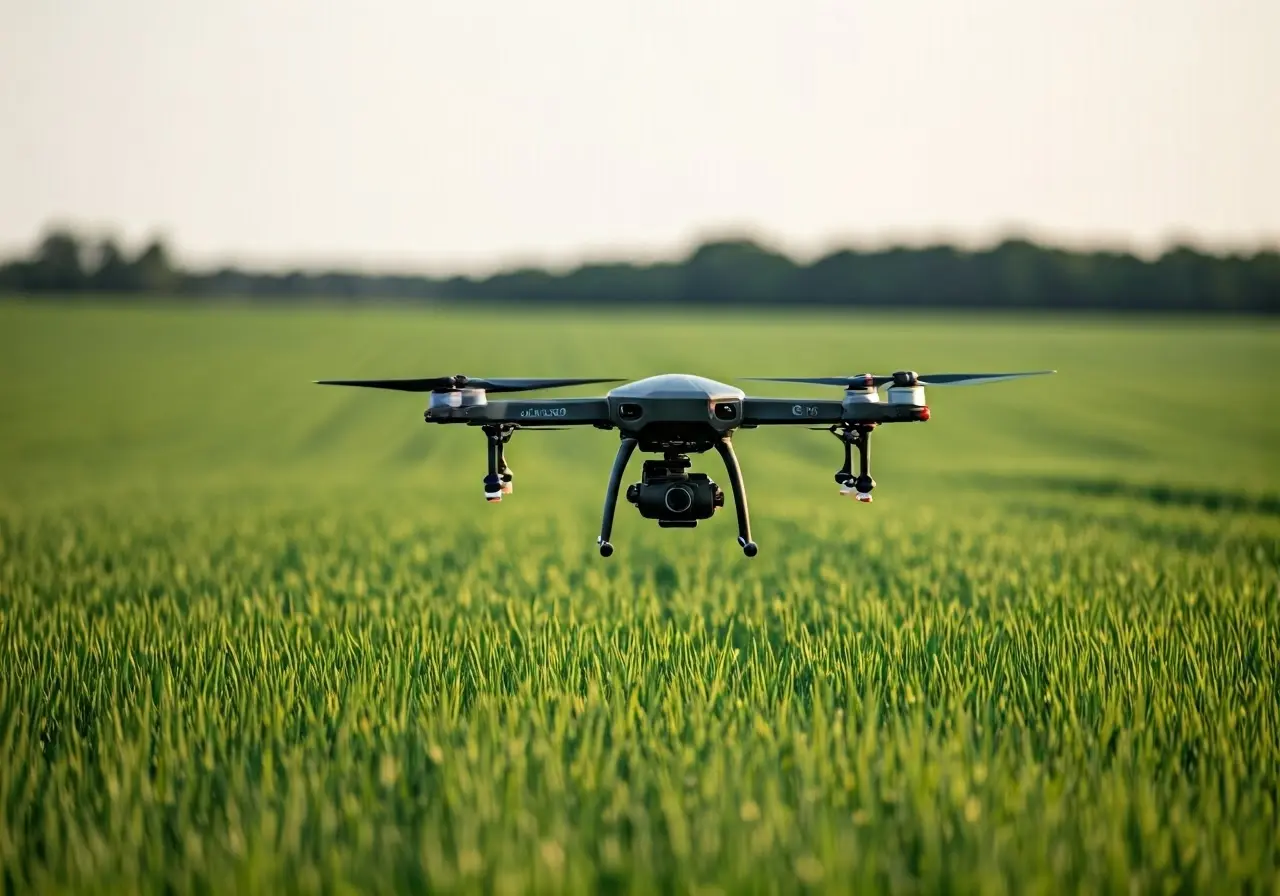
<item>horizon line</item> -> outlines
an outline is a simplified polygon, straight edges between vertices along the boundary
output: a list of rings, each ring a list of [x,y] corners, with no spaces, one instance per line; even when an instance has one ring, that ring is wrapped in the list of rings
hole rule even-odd
[[[112,239],[124,249],[161,241],[177,266],[198,271],[234,268],[262,272],[339,272],[382,276],[482,277],[532,268],[562,274],[585,266],[607,264],[644,264],[681,263],[701,246],[723,242],[749,241],[803,266],[841,251],[874,252],[944,248],[970,252],[988,251],[1008,242],[1028,242],[1042,249],[1086,253],[1126,254],[1150,261],[1182,248],[1217,257],[1248,256],[1280,252],[1280,235],[1260,235],[1251,240],[1213,239],[1191,233],[1189,228],[1171,228],[1164,237],[1150,242],[1102,232],[1089,236],[1071,236],[1054,230],[1013,223],[966,236],[943,228],[923,228],[827,237],[814,247],[814,241],[787,240],[758,226],[726,224],[697,228],[683,239],[664,243],[589,247],[567,252],[528,250],[490,253],[490,260],[482,261],[454,253],[454,260],[423,263],[425,259],[333,251],[296,254],[288,258],[242,250],[190,253],[173,234],[173,228],[151,227],[134,240],[125,238],[119,225],[94,224],[65,217],[53,217],[24,245],[0,245],[0,264],[20,260],[50,234],[61,231],[95,242]],[[809,248],[796,245],[807,241]]]

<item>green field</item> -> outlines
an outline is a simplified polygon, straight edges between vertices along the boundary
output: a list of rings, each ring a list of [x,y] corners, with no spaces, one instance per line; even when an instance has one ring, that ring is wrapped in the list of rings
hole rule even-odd
[[[1261,321],[772,315],[729,322],[662,312],[594,317],[509,311],[73,307],[8,304],[0,318],[0,891],[285,891],[490,890],[954,892],[1280,892],[1280,700],[1276,691],[1280,647],[1280,327]],[[424,426],[421,396],[313,387],[313,378],[444,374],[638,377],[677,369],[716,378],[901,369],[1058,368],[1057,377],[930,392],[931,422],[883,428],[874,438],[876,503],[865,507],[836,494],[839,443],[823,433],[759,430],[738,437],[761,556],[743,558],[730,511],[693,531],[661,530],[621,504],[610,561],[594,553],[599,507],[617,436],[593,431],[518,434],[509,449],[517,491],[499,506],[482,501],[483,437],[473,429]],[[695,467],[725,480],[713,455]]]

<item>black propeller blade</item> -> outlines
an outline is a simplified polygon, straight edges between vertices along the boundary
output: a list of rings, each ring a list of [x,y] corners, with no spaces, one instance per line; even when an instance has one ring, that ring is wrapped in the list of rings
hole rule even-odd
[[[364,387],[412,392],[445,392],[463,389],[478,389],[490,392],[513,392],[560,388],[571,386],[621,381],[621,378],[514,378],[494,379],[472,378],[460,375],[442,377],[411,379],[338,380],[315,381],[316,384]]]
[[[978,384],[1034,376],[1054,374],[1056,370],[1037,371],[1006,373],[927,374],[919,376],[919,385],[965,385]]]
[[[890,375],[861,374],[843,377],[797,377],[777,378],[751,377],[746,380],[799,383],[837,386],[847,389],[868,389],[890,384],[903,386],[922,385],[967,385],[1057,373],[1053,369],[1039,371],[998,373],[962,373],[916,374],[911,371],[900,371]]]
[[[743,379],[754,381],[759,381],[829,385],[848,389],[853,388],[869,388],[881,386],[894,381],[894,376],[864,374],[839,377],[748,377]]]

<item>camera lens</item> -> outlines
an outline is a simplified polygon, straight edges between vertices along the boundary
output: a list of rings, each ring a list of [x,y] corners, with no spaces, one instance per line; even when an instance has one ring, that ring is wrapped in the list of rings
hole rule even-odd
[[[689,511],[693,503],[693,493],[688,487],[681,485],[673,485],[665,492],[664,503],[669,512],[680,514]]]
[[[619,408],[619,416],[624,420],[634,420],[639,419],[642,414],[642,408],[640,404],[632,403],[624,403]]]
[[[714,414],[717,419],[728,421],[735,419],[737,415],[737,408],[735,404],[727,402],[721,402],[714,405]]]

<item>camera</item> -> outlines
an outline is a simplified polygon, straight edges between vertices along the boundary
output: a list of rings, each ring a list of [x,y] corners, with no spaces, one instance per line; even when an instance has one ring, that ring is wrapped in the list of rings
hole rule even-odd
[[[731,421],[736,419],[738,415],[738,405],[734,402],[716,402],[713,406],[713,413],[716,419],[724,421]]]
[[[661,527],[695,527],[698,520],[710,518],[724,503],[724,493],[706,474],[687,472],[691,462],[683,454],[656,460],[646,461],[643,466],[642,481],[631,485],[626,492],[627,500],[637,507],[642,517],[657,520]]]

